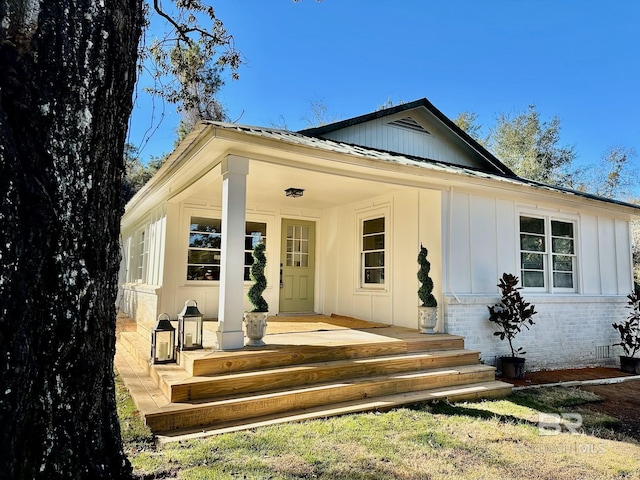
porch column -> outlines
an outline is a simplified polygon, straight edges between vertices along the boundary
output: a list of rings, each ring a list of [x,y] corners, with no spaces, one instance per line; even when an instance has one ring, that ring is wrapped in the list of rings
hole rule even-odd
[[[219,324],[217,334],[218,347],[222,350],[241,349],[244,345],[244,337],[242,325],[243,319],[245,222],[246,210],[246,179],[249,161],[247,158],[229,155],[221,162],[221,169],[223,181],[222,192],[222,230],[220,280],[219,299]]]

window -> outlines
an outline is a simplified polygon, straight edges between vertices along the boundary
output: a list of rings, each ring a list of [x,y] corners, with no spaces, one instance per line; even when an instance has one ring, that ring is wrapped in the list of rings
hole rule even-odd
[[[221,220],[199,217],[192,217],[190,226],[187,268],[187,279],[191,280],[220,281],[220,271],[222,232]],[[244,280],[249,281],[249,269],[253,262],[252,251],[254,246],[261,241],[266,243],[266,224],[257,222],[246,222],[245,237],[245,243]]]
[[[300,267],[304,268],[309,267],[309,227],[302,225],[287,225],[286,250],[286,267]]]
[[[361,286],[365,287],[369,286],[384,285],[385,281],[385,217],[362,220],[361,274]]]
[[[149,241],[147,237],[145,229],[140,229],[130,238],[129,257],[129,266],[128,281],[140,283],[145,283],[145,268],[148,262],[149,248]]]
[[[520,216],[521,281],[523,287],[544,291],[576,291],[575,284],[576,261],[574,223],[551,219],[547,217],[538,217]]]

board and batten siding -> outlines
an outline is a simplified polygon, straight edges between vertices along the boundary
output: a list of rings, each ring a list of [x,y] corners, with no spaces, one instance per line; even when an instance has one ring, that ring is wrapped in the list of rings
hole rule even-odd
[[[401,127],[390,125],[389,122],[407,117],[406,113],[375,120],[347,127],[323,135],[324,138],[347,143],[424,158],[458,164],[464,166],[481,168],[483,166],[469,154],[446,138],[435,126],[428,123],[421,115],[415,114],[410,116],[422,125],[430,133],[424,133]]]
[[[336,313],[376,322],[417,329],[418,282],[417,277],[417,258],[421,242],[428,248],[431,265],[431,275],[435,282],[434,294],[440,299],[442,294],[442,284],[438,279],[442,278],[441,209],[441,194],[440,190],[416,189],[403,189],[393,194],[327,210],[324,215],[325,234],[319,242],[326,265],[322,282],[324,295],[321,307],[323,313]],[[363,218],[373,218],[379,215],[385,215],[386,281],[384,288],[363,288],[360,284],[360,252],[359,247],[361,240],[360,224]]]
[[[576,237],[578,294],[601,295],[627,295],[632,289],[632,273],[629,222],[595,214],[547,209],[519,203],[515,200],[488,197],[461,191],[447,193],[443,201],[443,233],[446,268],[445,291],[454,294],[493,294],[497,292],[496,283],[504,271],[519,276],[519,214],[529,214],[574,219],[576,226]]]

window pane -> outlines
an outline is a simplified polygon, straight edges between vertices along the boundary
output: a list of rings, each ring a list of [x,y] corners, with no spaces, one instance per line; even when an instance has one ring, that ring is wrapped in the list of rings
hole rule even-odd
[[[554,282],[554,287],[561,288],[573,288],[573,273],[560,273],[556,272],[553,276]]]
[[[573,270],[573,257],[569,256],[553,256],[553,269],[557,271],[561,271],[572,272]]]
[[[551,221],[551,225],[552,235],[558,237],[564,237],[573,238],[573,224],[571,223],[556,221]]]
[[[253,263],[253,256],[251,251],[247,252],[246,250],[245,253],[244,257],[245,257],[244,261],[244,265],[247,266],[251,266]]]
[[[294,255],[291,253],[287,253],[286,256],[286,266],[291,267],[289,266],[293,266],[294,262],[294,258],[293,260]]]
[[[521,234],[521,250],[532,251],[538,251],[542,252],[546,251],[545,244],[545,238],[540,236],[535,236],[531,235]]]
[[[300,238],[306,240],[310,239],[309,238],[309,227],[307,226],[302,226],[301,229],[301,233]]]
[[[522,216],[520,219],[520,230],[521,232],[541,234],[545,234],[544,225],[544,219],[538,218],[526,217]]]
[[[305,253],[309,253],[309,242],[307,241],[302,241],[301,244],[301,252],[307,254]]]
[[[384,268],[366,268],[364,274],[364,284],[384,284]]]
[[[544,254],[521,253],[521,265],[523,269],[534,270],[544,270]]]
[[[363,250],[367,251],[370,250],[381,250],[385,248],[385,238],[384,234],[380,234],[376,235],[367,236],[363,237]]]
[[[262,236],[266,236],[266,223],[256,222],[246,222],[246,234],[251,236],[255,236],[257,234],[261,234]]]
[[[188,270],[187,277],[188,280],[213,280],[220,281],[220,268],[217,266],[208,266],[204,267],[200,266],[188,266]]]
[[[522,285],[525,287],[544,287],[544,276],[543,272],[531,271],[522,271]]]
[[[303,268],[309,267],[308,266],[308,264],[309,258],[307,254],[300,254],[300,261],[299,266]]]
[[[195,250],[189,250],[188,255],[188,264],[214,264],[219,265],[221,255],[219,251]]]
[[[367,220],[363,222],[363,235],[378,233],[383,233],[385,230],[385,218],[383,217],[381,218]]]
[[[192,217],[191,220],[190,231],[206,232],[213,233],[221,233],[221,219],[210,219],[198,217]]]
[[[375,253],[364,253],[365,261],[365,267],[384,267],[384,252],[379,252]]]
[[[257,234],[250,234],[245,237],[245,250],[253,250],[254,247],[259,243],[264,243],[266,246],[266,238],[262,234],[258,232]]]
[[[574,254],[573,240],[568,238],[552,238],[552,248],[554,253]]]
[[[210,248],[221,249],[221,236],[218,234],[213,234],[191,233],[189,237],[189,247]]]

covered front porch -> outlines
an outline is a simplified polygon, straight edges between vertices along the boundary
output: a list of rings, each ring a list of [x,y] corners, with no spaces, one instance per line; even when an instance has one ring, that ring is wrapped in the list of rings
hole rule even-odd
[[[494,367],[479,364],[479,353],[464,349],[464,338],[445,334],[426,335],[409,328],[390,326],[342,316],[307,315],[299,316],[271,317],[264,347],[247,347],[234,351],[222,351],[210,348],[182,353],[180,364],[149,365],[149,344],[143,331],[122,332],[118,341],[116,367],[132,394],[137,406],[148,425],[166,441],[249,428],[273,423],[303,420],[364,411],[389,409],[399,405],[436,399],[460,399],[503,396],[511,392],[511,385],[495,381]],[[205,346],[215,339],[218,326],[216,322],[206,322]]]
[[[146,276],[140,267],[142,279],[124,285],[125,310],[149,330],[159,314],[167,311],[173,319],[187,299],[195,299],[204,317],[218,319],[214,343],[222,350],[234,350],[243,347],[242,319],[249,306],[245,295],[251,284],[248,278],[251,245],[259,238],[267,243],[267,288],[264,293],[271,315],[295,312],[338,313],[390,325],[415,328],[417,320],[417,254],[421,243],[429,248],[436,298],[442,298],[443,278],[442,217],[442,179],[416,176],[417,171],[373,171],[367,166],[328,161],[320,169],[317,159],[295,153],[272,158],[267,150],[258,150],[242,155],[203,149],[190,159],[190,171],[204,169],[187,186],[173,188],[164,208],[158,214],[158,228],[142,229],[145,253],[140,257],[152,268]],[[304,191],[301,197],[286,196],[285,191],[292,186]]]

